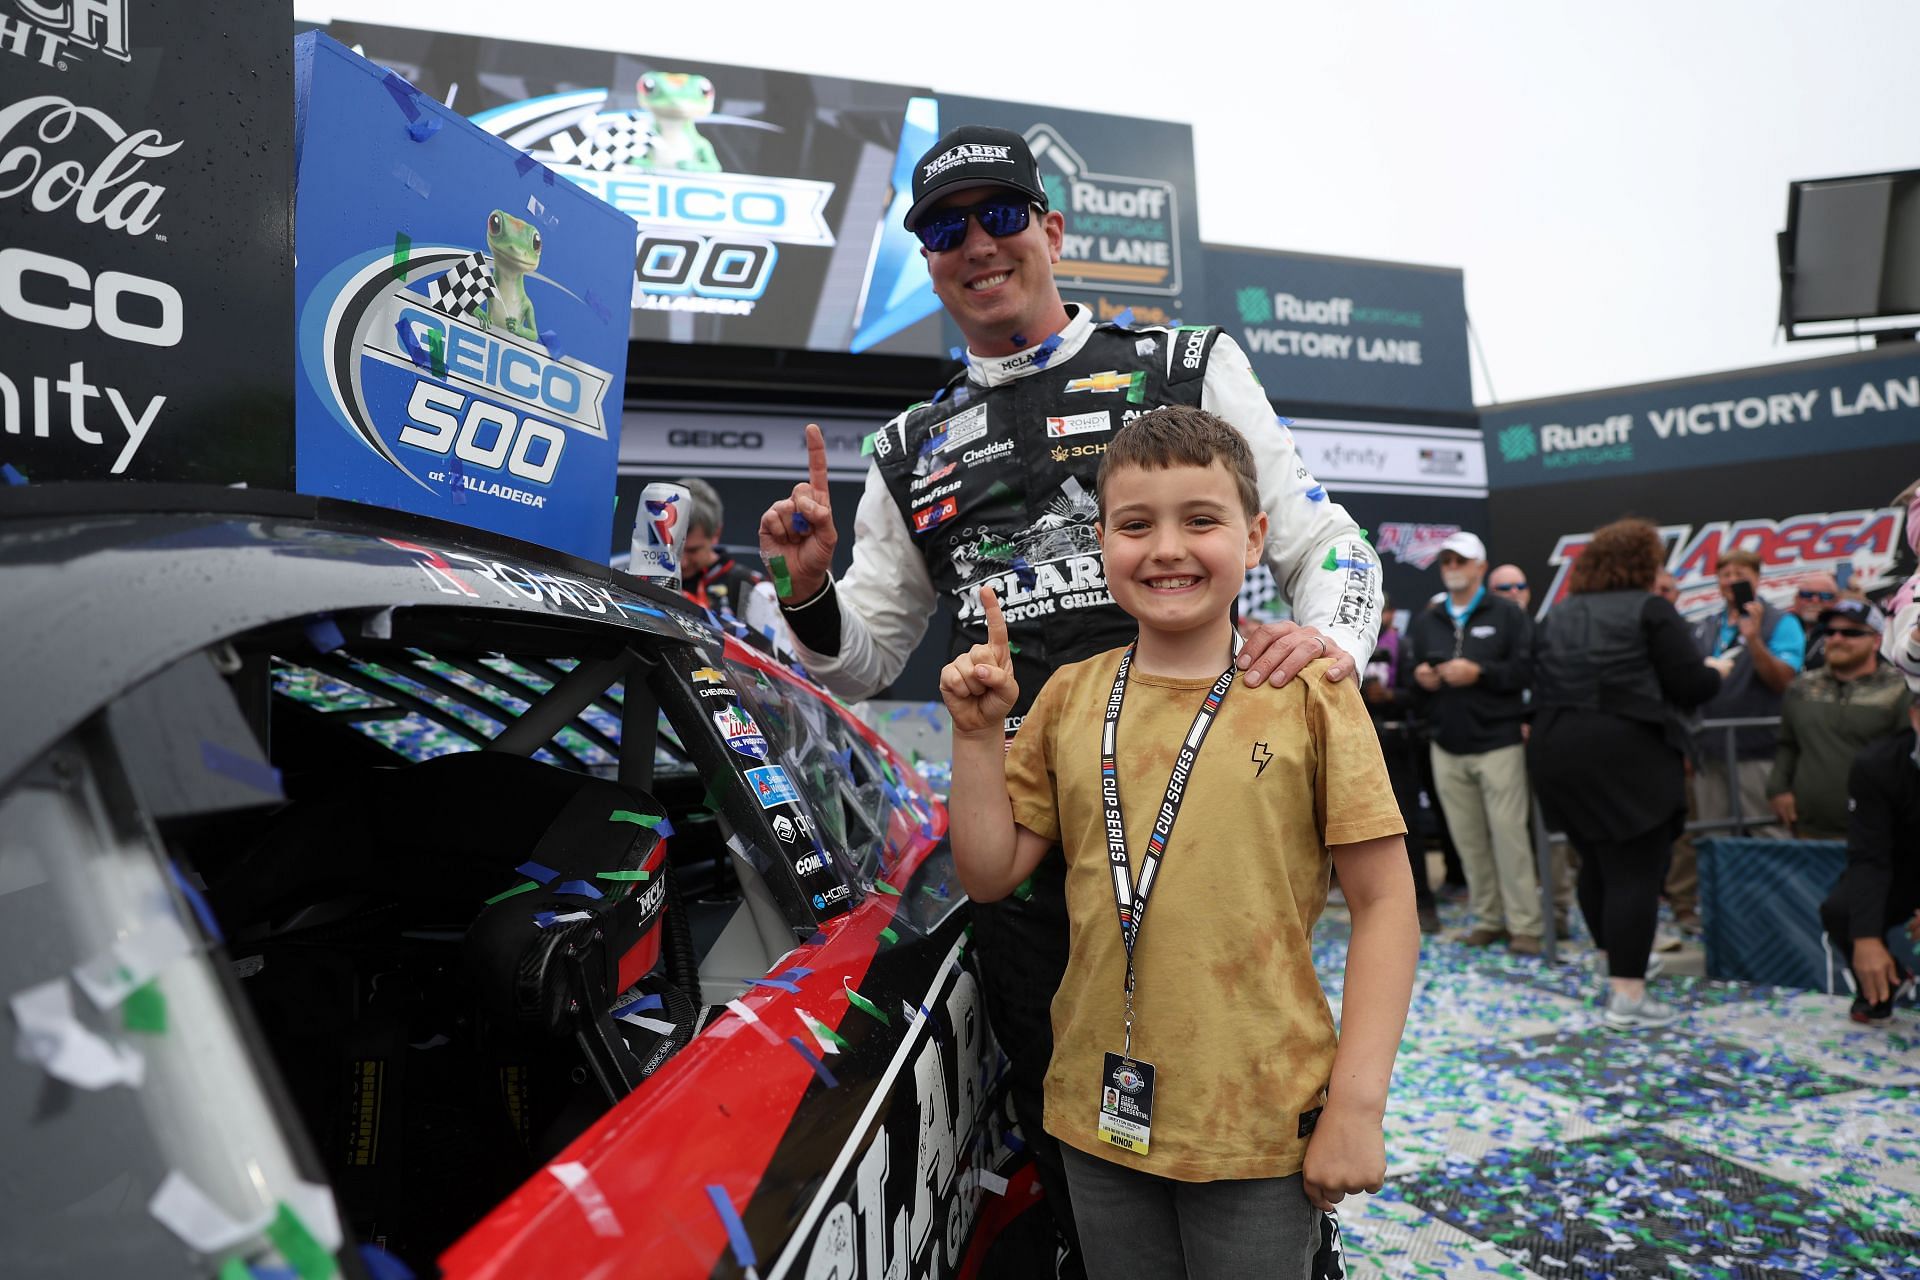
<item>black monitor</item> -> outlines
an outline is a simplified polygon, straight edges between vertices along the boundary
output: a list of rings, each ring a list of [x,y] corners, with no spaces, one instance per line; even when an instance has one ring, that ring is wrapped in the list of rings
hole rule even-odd
[[[1869,332],[1910,337],[1920,322],[1920,170],[1791,182],[1786,229],[1778,238],[1781,291],[1780,320],[1790,340]],[[1885,321],[1905,316],[1905,323],[1881,323],[1863,328],[1862,321]]]

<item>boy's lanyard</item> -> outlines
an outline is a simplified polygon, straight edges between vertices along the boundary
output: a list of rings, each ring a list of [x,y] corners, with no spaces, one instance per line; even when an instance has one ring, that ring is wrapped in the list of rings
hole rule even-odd
[[[1182,743],[1143,858],[1137,889],[1130,882],[1129,859],[1117,782],[1117,728],[1136,643],[1128,647],[1119,664],[1104,716],[1101,761],[1101,788],[1104,822],[1120,928],[1127,955],[1125,986],[1125,1057],[1130,1059],[1135,983],[1134,954],[1155,877],[1185,796],[1187,785],[1200,749],[1224,697],[1239,672],[1232,662],[1214,682]],[[1241,640],[1236,630],[1231,651],[1237,656]]]

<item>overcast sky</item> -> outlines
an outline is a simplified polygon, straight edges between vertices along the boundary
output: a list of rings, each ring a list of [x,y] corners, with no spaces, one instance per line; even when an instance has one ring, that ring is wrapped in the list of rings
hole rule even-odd
[[[1897,0],[1819,6],[1773,0],[1637,1],[1582,7],[1545,0],[1334,5],[947,0],[920,4],[590,0],[472,0],[438,9],[398,8],[388,0],[296,0],[301,19],[336,17],[912,84],[956,93],[1187,122],[1194,127],[1202,237],[1212,242],[1458,266],[1492,383],[1474,363],[1475,399],[1509,401],[1852,350],[1853,342],[1776,342],[1777,285],[1774,234],[1784,226],[1788,180],[1920,167],[1920,3]]]

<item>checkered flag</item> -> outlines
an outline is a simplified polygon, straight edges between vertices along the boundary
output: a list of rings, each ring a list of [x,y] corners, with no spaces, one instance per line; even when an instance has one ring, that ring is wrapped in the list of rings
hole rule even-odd
[[[494,296],[494,278],[491,263],[483,253],[474,252],[459,260],[443,275],[432,282],[429,288],[429,305],[442,313],[458,317],[476,314]]]
[[[1271,571],[1263,562],[1247,572],[1239,594],[1239,615],[1243,618],[1259,618],[1274,612],[1272,607],[1279,597],[1277,585]]]
[[[631,114],[599,116],[585,123],[577,134],[572,130],[564,130],[547,139],[556,163],[575,165],[596,172],[606,172],[623,166],[631,159],[639,159],[645,156],[653,138],[651,129]]]

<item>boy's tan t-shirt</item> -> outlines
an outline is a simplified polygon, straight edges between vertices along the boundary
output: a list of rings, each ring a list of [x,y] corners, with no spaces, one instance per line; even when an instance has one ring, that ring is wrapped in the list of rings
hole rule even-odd
[[[1056,670],[1037,698],[1009,750],[1007,773],[1015,821],[1065,847],[1070,931],[1069,966],[1051,1007],[1055,1046],[1045,1085],[1045,1128],[1064,1143],[1110,1161],[1186,1182],[1288,1176],[1301,1170],[1306,1144],[1300,1120],[1324,1100],[1337,1036],[1311,957],[1310,934],[1328,895],[1330,845],[1360,842],[1405,831],[1357,681],[1326,682],[1324,658],[1279,688],[1235,681],[1205,739],[1156,879],[1137,946],[1133,1056],[1155,1066],[1156,1082],[1149,1154],[1140,1157],[1096,1138],[1104,1053],[1123,1051],[1125,950],[1119,934],[1099,787],[1103,716],[1122,648]],[[1177,754],[1213,681],[1143,675],[1135,664],[1118,726],[1117,775],[1134,881]]]

